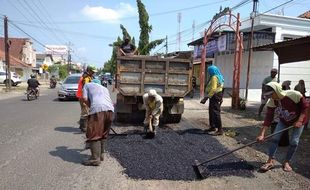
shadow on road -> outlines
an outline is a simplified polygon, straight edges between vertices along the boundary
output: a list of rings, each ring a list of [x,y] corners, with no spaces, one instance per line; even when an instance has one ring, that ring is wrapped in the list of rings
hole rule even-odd
[[[68,147],[64,146],[60,146],[55,148],[57,149],[53,151],[48,152],[53,156],[58,157],[65,161],[73,163],[79,164],[84,160],[88,158],[88,155],[79,153],[85,149],[68,149]]]
[[[56,126],[55,131],[65,132],[77,134],[82,134],[81,130],[79,128],[75,127],[63,126],[65,127],[57,127]]]

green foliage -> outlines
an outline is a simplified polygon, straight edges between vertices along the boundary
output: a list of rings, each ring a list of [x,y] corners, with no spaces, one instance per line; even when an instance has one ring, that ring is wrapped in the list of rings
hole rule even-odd
[[[59,77],[61,80],[65,79],[68,75],[69,74],[68,71],[68,65],[59,65]]]
[[[155,40],[147,44],[142,50],[144,52],[148,52],[149,55],[149,52],[157,46],[164,42],[165,39],[158,39],[160,40]]]
[[[164,42],[165,39],[161,39],[155,40],[150,42],[149,39],[150,32],[152,31],[152,26],[148,24],[149,20],[149,16],[146,10],[144,5],[141,0],[137,0],[137,4],[139,16],[140,33],[138,47],[138,51],[140,55],[149,55],[152,49]],[[113,75],[116,71],[117,57],[117,49],[122,43],[126,36],[127,37],[131,40],[131,43],[135,45],[135,38],[130,35],[125,27],[121,24],[120,27],[123,36],[122,37],[118,37],[116,41],[114,42],[113,43],[113,50],[112,54],[111,59],[104,64],[104,66],[103,70],[106,72],[111,72]]]
[[[148,48],[145,47],[149,44],[149,34],[152,30],[152,26],[148,24],[149,18],[149,16],[146,10],[144,4],[140,1],[142,0],[137,0],[138,11],[139,15],[140,34],[139,41],[139,45],[138,50],[141,55],[148,55],[149,53]]]
[[[58,70],[59,66],[60,65],[55,64],[50,66],[49,66],[47,70],[49,73],[54,73]]]
[[[127,36],[130,40],[131,38],[128,32],[127,33],[127,29],[121,24],[120,23],[120,27],[122,31],[123,37],[123,39],[124,41]]]

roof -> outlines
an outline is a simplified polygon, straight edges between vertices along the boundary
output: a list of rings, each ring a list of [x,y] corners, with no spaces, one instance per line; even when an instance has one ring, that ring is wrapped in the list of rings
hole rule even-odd
[[[210,41],[217,38],[221,36],[221,34],[232,33],[232,31],[224,31],[222,32],[214,32],[209,40]],[[201,38],[195,40],[187,44],[188,46],[192,46],[199,45],[203,44],[203,38],[205,37],[201,37]]]
[[[11,55],[16,58],[21,60],[22,59],[22,55],[23,47],[26,43],[26,41],[30,41],[30,39],[28,38],[9,38],[10,42],[11,42],[9,52],[10,50],[10,55]],[[0,50],[5,51],[4,44],[4,37],[0,38]]]
[[[20,68],[27,68],[32,67],[28,65],[20,60],[16,58],[11,55],[10,56],[10,65],[11,67]],[[4,51],[0,50],[0,59],[5,60],[5,55]]]
[[[254,47],[253,50],[256,51],[275,51],[279,58],[279,63],[281,64],[285,63],[303,61],[310,60],[310,36],[307,36],[299,38],[285,41],[276,43],[268,44],[262,46]]]
[[[310,10],[298,16],[299,18],[303,18],[310,19]]]

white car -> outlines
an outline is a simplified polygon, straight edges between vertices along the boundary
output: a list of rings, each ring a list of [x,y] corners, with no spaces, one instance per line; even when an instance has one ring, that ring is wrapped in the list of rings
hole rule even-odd
[[[12,86],[16,86],[22,82],[18,75],[14,72],[11,72],[11,82]],[[6,72],[4,71],[0,71],[0,83],[3,84],[8,84],[9,80],[6,79]]]
[[[72,99],[76,99],[76,93],[78,89],[78,83],[82,74],[71,74],[65,79],[63,83],[59,83],[61,84],[59,89],[58,92],[58,98],[59,100]]]

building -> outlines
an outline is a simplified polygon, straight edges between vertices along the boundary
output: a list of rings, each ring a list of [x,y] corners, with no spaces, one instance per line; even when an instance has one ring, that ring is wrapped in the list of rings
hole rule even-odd
[[[69,49],[67,46],[63,45],[46,45],[45,48],[45,54],[51,55],[54,62],[54,63],[67,64],[68,55]]]
[[[12,71],[16,73],[20,76],[22,81],[26,81],[30,76],[30,75],[32,72],[32,67],[27,64],[16,58],[11,55],[10,58],[10,71]],[[5,55],[4,51],[1,51],[0,49],[0,71],[5,71],[6,69]]]
[[[266,44],[275,43],[287,40],[294,39],[305,36],[310,35],[310,20],[305,18],[300,18],[267,14],[259,14],[254,21],[254,28],[253,47],[261,46]],[[272,51],[254,51],[252,55],[252,59],[250,67],[250,73],[248,97],[248,101],[259,101],[261,93],[261,84],[264,78],[269,75],[272,68],[279,68],[278,56]],[[227,32],[225,37],[218,37],[214,40],[226,47],[224,51],[214,51],[214,59],[213,63],[221,68],[222,71],[225,78],[225,88],[232,88],[233,78],[233,74],[234,46],[235,42],[234,37],[226,37],[232,35]],[[287,64],[281,66],[281,72],[278,77],[280,82],[291,79],[292,83],[291,87],[294,87],[300,79],[304,79],[306,84],[306,88],[310,89],[310,61],[305,61],[301,62],[295,62]],[[244,38],[243,40],[244,50],[241,66],[240,85],[240,96],[245,98],[245,92],[247,76],[248,58],[248,38],[251,26],[251,21],[249,20],[243,22],[240,28]]]
[[[20,60],[28,65],[32,67],[36,67],[36,51],[33,47],[33,44],[29,38],[9,38],[10,43],[10,47],[9,52],[12,56]],[[0,39],[0,50],[2,51],[6,50],[4,48],[4,39],[2,36]]]

